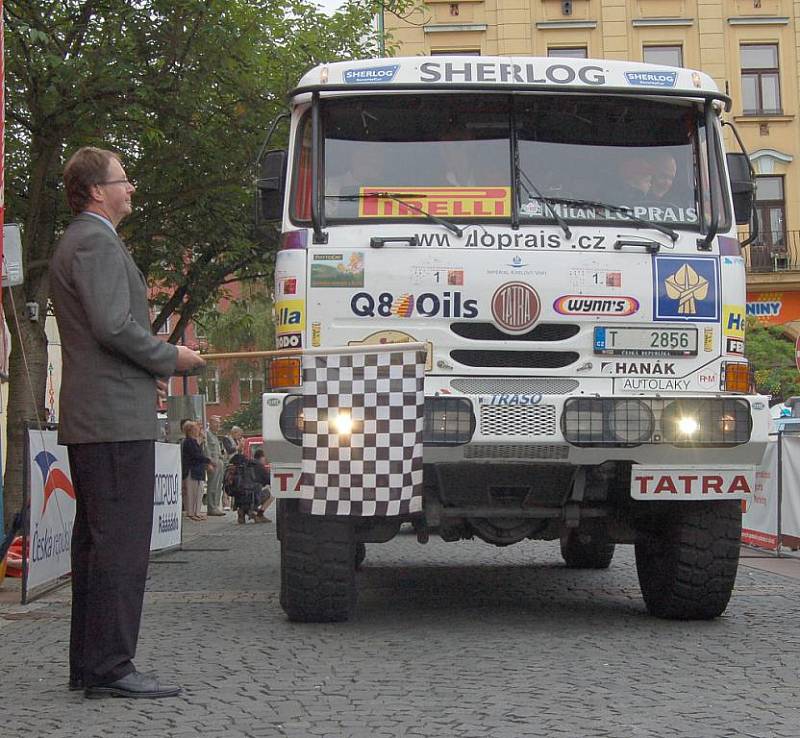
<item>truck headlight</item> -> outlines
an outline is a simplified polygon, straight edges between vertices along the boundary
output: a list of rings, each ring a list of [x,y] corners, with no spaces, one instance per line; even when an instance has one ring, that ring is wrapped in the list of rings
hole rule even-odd
[[[653,414],[647,404],[635,399],[614,400],[608,418],[609,430],[620,443],[629,444],[639,444],[647,442],[653,434],[654,422]]]

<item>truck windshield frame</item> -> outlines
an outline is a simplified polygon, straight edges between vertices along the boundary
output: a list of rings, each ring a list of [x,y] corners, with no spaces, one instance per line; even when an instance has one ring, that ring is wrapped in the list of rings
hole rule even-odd
[[[710,192],[714,192],[720,231],[729,229],[731,216],[716,123],[712,128],[712,150],[717,160],[708,166],[704,109],[698,101],[633,96],[575,95],[567,93],[513,94],[467,92],[430,95],[383,94],[319,99],[321,128],[318,146],[320,196],[318,200],[324,226],[379,224],[425,220],[422,211],[459,224],[534,225],[632,225],[630,215],[674,229],[704,234],[710,218]],[[290,198],[290,220],[301,227],[311,222],[311,209],[305,192],[310,189],[313,144],[310,110],[304,112],[297,126]],[[562,202],[555,213],[537,197],[529,198],[515,174],[515,157],[524,171],[531,173],[545,198],[602,201],[618,208],[577,208]],[[369,196],[371,192],[402,192],[409,202]]]

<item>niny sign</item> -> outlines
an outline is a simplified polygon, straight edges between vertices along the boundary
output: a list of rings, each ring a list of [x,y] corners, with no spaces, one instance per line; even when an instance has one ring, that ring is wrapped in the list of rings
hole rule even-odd
[[[682,467],[649,467],[633,465],[631,475],[631,498],[642,500],[683,500],[746,499],[752,492],[754,481],[754,471],[752,467],[721,468],[717,469]]]

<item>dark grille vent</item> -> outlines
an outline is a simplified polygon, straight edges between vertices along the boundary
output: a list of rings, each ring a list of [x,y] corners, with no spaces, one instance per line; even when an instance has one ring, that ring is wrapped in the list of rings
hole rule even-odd
[[[569,324],[551,324],[543,323],[536,326],[526,333],[518,335],[512,335],[502,332],[494,325],[490,323],[452,323],[450,327],[451,331],[460,337],[472,340],[496,341],[500,340],[521,341],[540,341],[549,342],[566,340],[576,335],[580,329],[579,325]]]
[[[465,350],[454,350],[450,352],[451,358],[462,365],[489,368],[560,368],[568,366],[579,359],[579,352],[533,351]]]

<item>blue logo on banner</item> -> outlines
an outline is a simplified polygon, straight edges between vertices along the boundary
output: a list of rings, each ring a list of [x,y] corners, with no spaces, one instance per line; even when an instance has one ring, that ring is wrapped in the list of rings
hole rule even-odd
[[[660,320],[698,322],[719,322],[719,291],[718,260],[713,257],[693,257],[665,256],[655,257],[654,270],[654,320]]]
[[[628,83],[633,86],[664,87],[674,87],[677,79],[677,72],[669,71],[638,71],[634,72],[625,72],[625,76]]]
[[[344,74],[344,81],[348,84],[357,84],[392,81],[399,69],[401,65],[387,65],[387,66],[364,68],[346,70]]]

